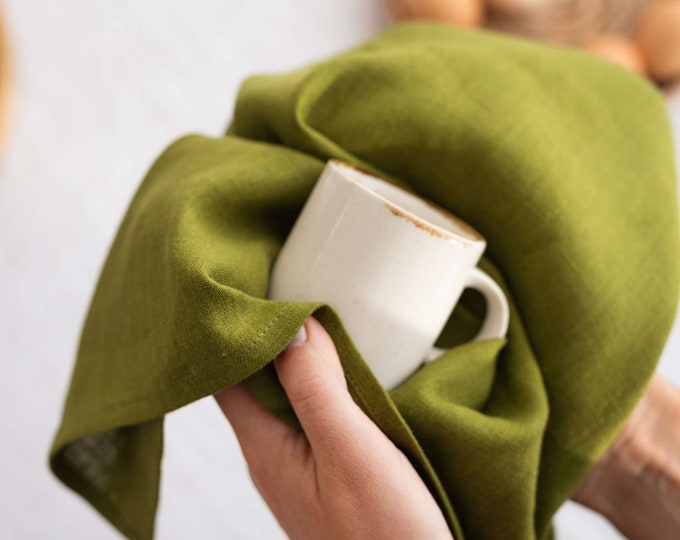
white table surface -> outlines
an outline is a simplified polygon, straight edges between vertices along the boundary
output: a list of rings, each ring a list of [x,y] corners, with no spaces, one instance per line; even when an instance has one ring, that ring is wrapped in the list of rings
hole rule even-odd
[[[339,52],[375,34],[384,24],[379,0],[240,0],[160,1],[12,0],[3,2],[15,60],[15,101],[6,145],[0,163],[0,359],[4,375],[0,382],[0,539],[119,538],[118,534],[79,498],[60,485],[47,470],[46,455],[59,419],[82,321],[101,265],[126,206],[153,158],[175,137],[191,131],[218,136],[227,124],[240,81],[249,74],[284,71]],[[161,539],[202,538],[276,539],[285,537],[252,487],[233,434],[209,398],[168,415],[157,537]],[[604,520],[570,503],[557,516],[558,533],[561,539],[620,539]],[[680,383],[680,329],[677,324],[659,369],[676,383]],[[680,98],[671,106],[676,132],[680,132]]]

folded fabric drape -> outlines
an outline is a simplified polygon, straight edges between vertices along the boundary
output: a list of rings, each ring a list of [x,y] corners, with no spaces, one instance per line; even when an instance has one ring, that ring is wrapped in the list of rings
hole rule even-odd
[[[315,314],[334,338],[354,399],[412,461],[438,500],[457,539],[533,539],[551,536],[550,518],[613,439],[645,387],[662,350],[675,315],[680,283],[680,250],[676,186],[670,130],[662,98],[643,79],[581,53],[498,35],[414,22],[394,28],[347,53],[288,74],[250,77],[242,86],[227,136],[180,138],[158,158],[141,185],[121,225],[102,272],[87,317],[64,413],[50,456],[52,470],[130,538],[151,539],[158,496],[164,414],[245,378],[270,411],[296,422],[270,364],[310,314]],[[503,286],[512,308],[508,339],[469,343],[485,307],[476,294],[465,293],[439,343],[454,348],[388,394],[382,390],[352,345],[333,309],[320,303],[268,302],[266,294],[271,264],[327,159],[349,160],[431,200],[472,224],[489,242],[481,267]]]

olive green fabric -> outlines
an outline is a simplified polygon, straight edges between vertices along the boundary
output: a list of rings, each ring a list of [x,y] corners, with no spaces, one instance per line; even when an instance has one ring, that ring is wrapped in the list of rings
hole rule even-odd
[[[252,77],[242,87],[227,137],[186,136],[168,148],[152,167],[127,212],[104,267],[86,321],[62,422],[51,452],[51,466],[58,477],[86,498],[129,538],[151,538],[157,501],[164,414],[245,378],[269,409],[295,422],[270,363],[311,313],[315,313],[336,342],[354,399],[413,462],[437,498],[457,539],[531,539],[551,536],[550,518],[610,443],[644,389],[660,355],[675,314],[680,281],[678,212],[671,138],[664,106],[656,91],[639,77],[579,53],[500,36],[435,25],[411,24],[391,29],[349,53],[289,74]],[[378,385],[329,307],[313,303],[270,302],[265,299],[271,264],[327,159],[345,159],[369,169],[440,204],[474,225],[489,241],[481,266],[503,285],[512,308],[508,340],[467,343],[485,309],[476,293],[466,293],[439,343],[456,346],[387,395]]]

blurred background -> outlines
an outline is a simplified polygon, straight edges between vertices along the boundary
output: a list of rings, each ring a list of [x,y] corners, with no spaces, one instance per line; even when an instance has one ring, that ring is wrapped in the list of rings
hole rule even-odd
[[[188,131],[219,136],[228,123],[239,83],[250,74],[286,71],[340,52],[374,35],[388,23],[381,0],[199,0],[190,3],[177,0],[115,1],[11,0],[0,3],[0,10],[10,61],[0,52],[0,125],[3,135],[0,151],[0,360],[3,374],[0,378],[0,539],[121,537],[81,499],[56,482],[47,469],[47,452],[59,420],[82,322],[101,266],[128,203],[151,162],[169,142]],[[166,417],[166,438],[157,539],[204,538],[274,539],[285,538],[251,484],[233,434],[211,399],[201,400]],[[565,540],[621,538],[603,519],[569,502],[556,517],[558,537]],[[659,368],[673,383],[680,384],[680,327],[677,323]],[[663,77],[665,96],[680,153],[680,95],[669,78]],[[9,106],[4,106],[9,81]]]

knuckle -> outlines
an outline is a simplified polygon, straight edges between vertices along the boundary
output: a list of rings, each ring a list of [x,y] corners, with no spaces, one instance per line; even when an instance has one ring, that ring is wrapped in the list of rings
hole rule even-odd
[[[248,448],[244,448],[243,453],[250,475],[257,486],[268,484],[269,472],[269,460],[264,456],[263,456],[261,451],[257,451],[254,449]]]
[[[297,466],[306,465],[313,462],[313,455],[308,440],[302,431],[295,431],[287,434],[283,439],[278,449],[277,461],[286,466]]]
[[[317,369],[311,370],[311,369],[298,374],[295,380],[288,390],[288,396],[291,402],[294,406],[301,407],[305,409],[317,409],[323,406],[325,401],[324,397],[327,393],[327,379],[326,374],[322,371]]]

